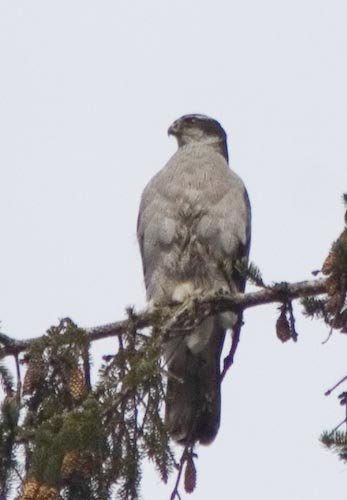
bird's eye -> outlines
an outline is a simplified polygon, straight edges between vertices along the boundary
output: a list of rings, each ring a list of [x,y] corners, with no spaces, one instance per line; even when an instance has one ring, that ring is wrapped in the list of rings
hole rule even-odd
[[[196,123],[196,119],[193,117],[191,117],[187,119],[187,122],[188,124],[192,124]]]

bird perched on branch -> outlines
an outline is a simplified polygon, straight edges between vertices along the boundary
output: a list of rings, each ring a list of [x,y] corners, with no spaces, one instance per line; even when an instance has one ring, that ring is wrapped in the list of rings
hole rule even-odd
[[[235,262],[242,259],[247,261],[250,246],[251,212],[247,192],[241,179],[228,167],[227,135],[217,121],[205,115],[191,114],[177,119],[168,130],[168,134],[177,138],[178,149],[168,162],[150,181],[143,191],[138,219],[138,237],[142,259],[148,303],[153,307],[188,301],[209,292],[224,291],[230,293],[244,290],[245,278],[235,268]],[[213,441],[219,429],[221,401],[220,386],[220,359],[226,330],[240,325],[240,315],[233,313],[224,313],[207,318],[193,332],[179,332],[163,346],[168,374],[166,406],[166,422],[171,437],[177,442],[190,445],[197,442],[208,444]]]

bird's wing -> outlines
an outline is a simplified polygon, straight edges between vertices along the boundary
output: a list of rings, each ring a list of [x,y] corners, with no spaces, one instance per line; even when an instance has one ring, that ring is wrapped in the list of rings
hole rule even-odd
[[[158,173],[150,182],[146,187],[143,193],[140,206],[137,225],[137,235],[142,259],[143,269],[148,298],[151,299],[156,287],[159,288],[161,282],[160,271],[163,262],[169,254],[176,234],[176,226],[177,222],[175,217],[176,209],[176,205],[167,195],[166,191],[163,187],[165,181]]]
[[[212,248],[212,258],[219,259],[220,263],[225,265],[225,270],[231,281],[236,275],[231,268],[235,261],[242,259],[248,259],[251,235],[251,209],[247,191],[242,181],[235,173],[228,169],[228,171],[218,172],[215,181],[215,190],[218,195],[206,199],[207,208],[206,213],[202,218],[197,229],[199,238]],[[232,291],[242,291],[244,288],[244,279],[237,279]],[[220,280],[216,275],[216,281]]]

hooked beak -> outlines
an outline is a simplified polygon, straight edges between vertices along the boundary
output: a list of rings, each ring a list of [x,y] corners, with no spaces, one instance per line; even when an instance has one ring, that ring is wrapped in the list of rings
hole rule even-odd
[[[176,121],[169,127],[168,132],[169,137],[171,135],[176,136],[178,132],[178,128],[179,128],[177,121]]]

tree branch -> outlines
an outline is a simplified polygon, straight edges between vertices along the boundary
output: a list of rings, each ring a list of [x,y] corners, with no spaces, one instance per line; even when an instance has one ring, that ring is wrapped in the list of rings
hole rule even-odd
[[[325,294],[327,290],[327,279],[322,279],[305,281],[290,284],[285,282],[253,292],[245,293],[237,293],[233,295],[224,293],[210,294],[204,296],[194,297],[182,304],[158,309],[153,312],[143,311],[138,314],[132,313],[129,319],[104,325],[84,329],[92,341],[124,334],[131,329],[140,330],[152,326],[160,326],[163,333],[169,337],[174,336],[178,330],[189,332],[199,324],[207,317],[222,312],[243,310],[262,305],[275,302],[281,302],[307,296]],[[14,339],[4,333],[0,333],[0,358],[17,354],[26,350],[36,338],[21,340]]]

